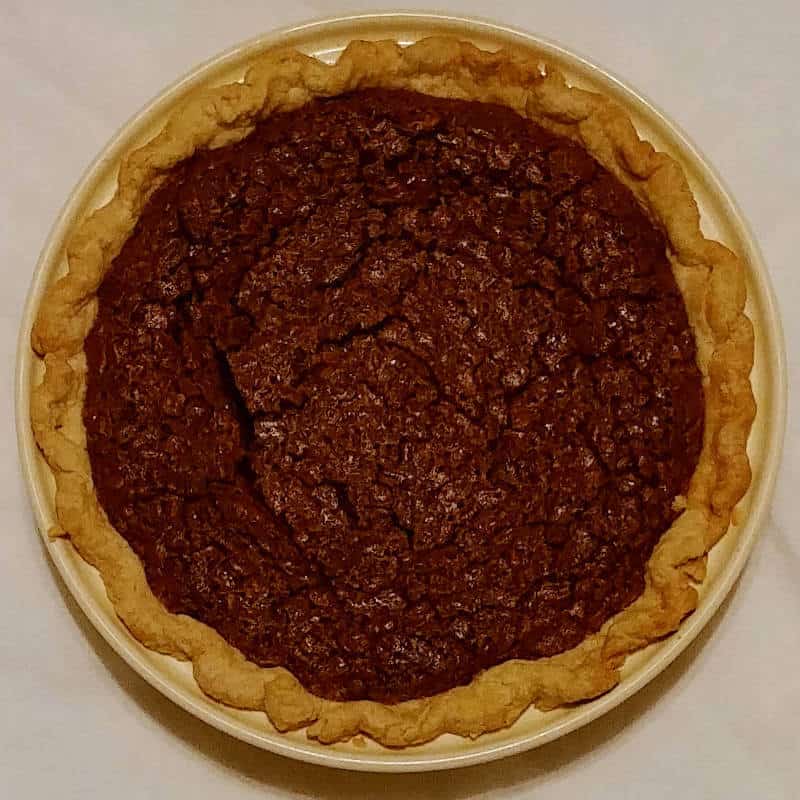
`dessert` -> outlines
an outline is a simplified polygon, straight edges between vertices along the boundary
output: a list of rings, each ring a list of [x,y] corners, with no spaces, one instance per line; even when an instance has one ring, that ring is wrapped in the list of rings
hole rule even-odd
[[[37,440],[56,474],[60,524],[84,557],[99,567],[121,619],[149,647],[192,660],[200,687],[226,704],[265,710],[281,730],[311,724],[309,734],[331,742],[362,731],[389,745],[413,744],[447,731],[473,736],[511,723],[531,702],[543,709],[593,696],[615,685],[624,655],[673,630],[694,605],[705,553],[728,526],[731,510],[749,482],[745,444],[754,409],[747,375],[752,361],[752,328],[743,313],[744,281],[736,256],[700,234],[695,206],[679,166],[638,139],[622,111],[515,54],[488,54],[452,40],[432,39],[403,50],[392,43],[353,43],[334,68],[290,52],[269,54],[239,83],[201,95],[121,168],[118,195],[76,232],[68,275],[47,295],[32,339],[48,368],[31,410]]]

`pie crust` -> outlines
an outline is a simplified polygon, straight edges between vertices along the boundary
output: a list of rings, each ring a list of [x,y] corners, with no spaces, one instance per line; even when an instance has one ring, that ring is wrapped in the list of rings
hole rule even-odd
[[[696,203],[680,165],[639,138],[624,110],[600,95],[569,87],[557,69],[517,51],[484,52],[456,39],[436,37],[403,48],[394,42],[352,42],[332,67],[292,50],[272,50],[255,60],[241,82],[195,92],[154,139],[122,160],[114,199],[78,224],[67,246],[68,272],[47,288],[32,333],[32,347],[44,360],[44,378],[32,391],[31,416],[35,438],[55,478],[58,525],[50,535],[67,536],[84,559],[100,571],[115,611],[134,636],[148,648],[192,663],[196,682],[207,695],[232,707],[265,711],[276,728],[283,732],[307,726],[307,736],[329,744],[362,733],[389,747],[419,744],[446,732],[472,737],[510,725],[531,705],[543,710],[595,697],[617,685],[625,656],[674,631],[697,604],[696,584],[705,577],[706,554],[727,530],[734,507],[751,483],[746,441],[756,411],[749,376],[753,361],[753,328],[745,313],[745,266],[729,249],[703,237]],[[661,538],[648,562],[643,595],[572,650],[536,661],[510,660],[484,671],[469,684],[433,696],[390,705],[369,701],[336,702],[311,695],[285,668],[262,668],[247,660],[211,628],[187,616],[168,613],[149,588],[142,564],[123,537],[110,525],[94,491],[82,415],[87,366],[82,348],[97,311],[96,292],[109,265],[129,236],[145,204],[169,169],[198,149],[218,147],[244,138],[261,117],[299,107],[316,96],[331,96],[366,87],[405,88],[436,96],[504,104],[552,131],[577,141],[631,190],[669,241],[669,257],[694,332],[705,397],[704,445],[686,497],[677,498],[684,512]]]

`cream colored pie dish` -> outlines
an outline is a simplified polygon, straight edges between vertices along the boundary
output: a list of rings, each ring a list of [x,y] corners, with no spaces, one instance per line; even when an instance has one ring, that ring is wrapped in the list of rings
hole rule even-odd
[[[750,376],[754,360],[754,327],[745,312],[747,267],[737,254],[701,233],[698,205],[680,163],[639,137],[627,111],[607,96],[568,85],[558,65],[515,46],[493,53],[452,37],[433,36],[405,48],[392,41],[352,41],[333,65],[288,49],[269,49],[248,59],[243,81],[192,90],[151,140],[125,154],[111,201],[75,223],[67,236],[67,273],[49,283],[39,303],[30,341],[45,370],[31,390],[30,416],[35,440],[55,480],[53,537],[65,538],[100,573],[115,613],[145,647],[191,664],[198,689],[226,708],[263,711],[279,731],[298,730],[326,745],[363,734],[386,747],[410,747],[450,734],[473,739],[512,725],[531,707],[546,711],[602,696],[619,683],[628,657],[673,632],[697,605],[710,551],[726,532],[752,479],[747,444],[756,409]],[[131,376],[154,349],[172,378]],[[192,463],[173,453],[199,437],[215,443]],[[241,181],[208,200],[208,176],[224,172]],[[303,129],[337,141],[325,152],[310,152]],[[335,175],[303,189],[300,171]],[[337,162],[350,152],[352,176]],[[471,574],[470,591],[451,588]]]

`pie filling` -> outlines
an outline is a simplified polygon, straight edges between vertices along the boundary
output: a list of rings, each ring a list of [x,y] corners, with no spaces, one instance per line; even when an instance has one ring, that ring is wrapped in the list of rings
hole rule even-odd
[[[198,154],[175,167],[156,191],[100,287],[98,316],[86,344],[89,374],[84,416],[96,492],[110,521],[142,560],[151,588],[170,611],[201,619],[260,666],[285,666],[313,693],[336,700],[370,699],[391,703],[433,694],[470,681],[479,671],[508,659],[546,657],[574,647],[643,592],[645,567],[654,546],[676,517],[674,498],[686,492],[701,449],[704,403],[692,332],[666,256],[666,243],[627,189],[574,142],[553,135],[505,107],[435,98],[407,91],[367,90],[324,100],[264,120],[244,141]]]

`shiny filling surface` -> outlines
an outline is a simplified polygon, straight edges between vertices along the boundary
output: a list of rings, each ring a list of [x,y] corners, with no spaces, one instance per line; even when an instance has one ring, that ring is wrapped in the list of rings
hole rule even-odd
[[[625,188],[576,144],[547,132],[506,108],[394,90],[369,90],[320,101],[267,118],[242,142],[198,154],[170,171],[100,286],[98,316],[86,344],[89,378],[84,417],[96,491],[111,522],[143,561],[151,588],[168,609],[207,623],[258,665],[287,667],[311,691],[325,697],[393,702],[432,694],[470,681],[479,671],[510,658],[548,657],[576,645],[642,593],[646,563],[656,542],[676,517],[673,498],[686,491],[702,445],[703,396],[692,334],[661,235]]]

